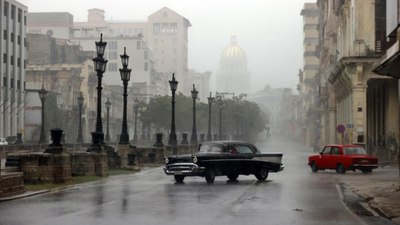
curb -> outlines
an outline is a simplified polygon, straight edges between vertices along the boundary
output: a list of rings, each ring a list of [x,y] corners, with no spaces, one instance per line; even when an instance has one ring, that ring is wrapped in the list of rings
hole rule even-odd
[[[0,198],[0,202],[10,201],[13,200],[27,197],[41,194],[46,193],[52,191],[47,189],[45,190],[38,191],[26,192],[22,194],[6,197]]]

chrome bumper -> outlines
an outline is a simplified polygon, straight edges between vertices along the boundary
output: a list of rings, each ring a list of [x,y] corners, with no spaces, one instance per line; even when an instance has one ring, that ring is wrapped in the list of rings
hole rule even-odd
[[[205,169],[204,167],[199,167],[197,164],[193,163],[176,163],[167,165],[166,166],[164,169],[165,174],[168,175],[176,175],[193,176],[200,175],[204,173]]]
[[[378,164],[353,164],[352,167],[357,168],[378,168]]]

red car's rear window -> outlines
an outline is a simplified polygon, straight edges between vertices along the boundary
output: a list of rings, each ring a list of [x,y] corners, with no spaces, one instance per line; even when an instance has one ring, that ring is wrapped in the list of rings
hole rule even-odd
[[[344,147],[344,154],[347,155],[365,155],[367,154],[364,148],[362,147]]]

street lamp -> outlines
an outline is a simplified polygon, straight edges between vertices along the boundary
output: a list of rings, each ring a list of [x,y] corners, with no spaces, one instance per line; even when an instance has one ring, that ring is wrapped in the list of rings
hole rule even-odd
[[[172,90],[172,99],[171,103],[172,107],[171,126],[171,129],[169,137],[168,145],[176,147],[177,145],[177,139],[175,129],[175,94],[179,82],[175,80],[175,77],[173,72],[172,76],[172,80],[169,81],[171,92]],[[174,153],[175,155],[177,150],[175,147],[174,149]]]
[[[136,144],[137,142],[137,118],[139,106],[139,101],[136,97],[134,107],[135,118],[134,123],[135,121],[134,127],[135,125],[134,130],[134,134],[133,143]]]
[[[217,100],[219,107],[219,139],[221,140],[223,139],[222,134],[222,111],[223,105],[222,96],[217,96]]]
[[[212,138],[211,133],[211,112],[212,104],[214,100],[213,96],[212,98],[212,94],[210,91],[210,96],[206,99],[208,99],[208,104],[209,108],[208,106],[209,113],[208,124],[207,141],[211,141]]]
[[[110,142],[109,126],[109,111],[111,107],[111,101],[110,103],[109,98],[107,98],[107,100],[105,104],[105,105],[107,112],[107,119],[106,117],[107,121],[105,122],[107,122],[105,141]]]
[[[94,63],[94,68],[97,73],[98,82],[97,89],[97,109],[96,128],[95,132],[92,132],[92,144],[88,151],[96,151],[100,145],[104,143],[104,135],[102,125],[101,111],[102,111],[101,97],[102,87],[102,80],[103,74],[105,71],[108,60],[104,59],[104,53],[107,42],[103,42],[102,39],[102,33],[100,36],[100,40],[99,42],[95,41],[96,47],[97,57],[96,57],[92,59]]]
[[[82,93],[81,91],[80,94],[77,98],[79,107],[79,123],[78,134],[77,141],[78,143],[82,143],[83,142],[82,127],[82,108],[84,100]]]
[[[123,99],[123,112],[122,131],[120,136],[120,140],[119,144],[129,144],[129,135],[127,131],[128,130],[127,125],[127,96],[128,96],[127,92],[127,88],[128,82],[130,78],[131,69],[128,69],[129,56],[126,53],[126,47],[124,47],[124,54],[120,55],[123,67],[122,69],[119,69],[124,88]]]
[[[193,88],[191,92],[191,94],[193,102],[193,124],[191,138],[191,144],[193,145],[197,145],[197,141],[196,124],[196,100],[198,96],[198,92],[195,88],[195,86],[193,83]]]
[[[45,101],[47,97],[48,92],[45,88],[44,90],[44,85],[42,85],[42,87],[39,91],[39,97],[41,101],[42,106],[41,117],[41,130],[40,135],[39,144],[42,144],[46,143],[45,125]]]

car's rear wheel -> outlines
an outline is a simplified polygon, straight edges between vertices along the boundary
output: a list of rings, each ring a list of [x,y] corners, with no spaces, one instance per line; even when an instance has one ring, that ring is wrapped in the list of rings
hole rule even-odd
[[[339,163],[336,168],[336,172],[340,174],[344,174],[346,171],[343,165],[344,164]]]
[[[185,177],[182,175],[174,175],[174,178],[176,182],[181,183],[182,183]]]
[[[229,173],[227,176],[230,181],[236,181],[239,175],[238,173],[232,172],[234,173]]]
[[[318,173],[318,168],[316,163],[314,161],[311,163],[311,167],[310,165],[312,172],[316,173],[317,171]]]
[[[269,172],[267,168],[265,167],[260,167],[256,172],[255,174],[256,178],[260,181],[265,181],[268,176]]]
[[[213,168],[212,167],[208,167],[205,172],[205,178],[207,182],[208,183],[210,184],[214,182],[215,178],[215,172]]]

